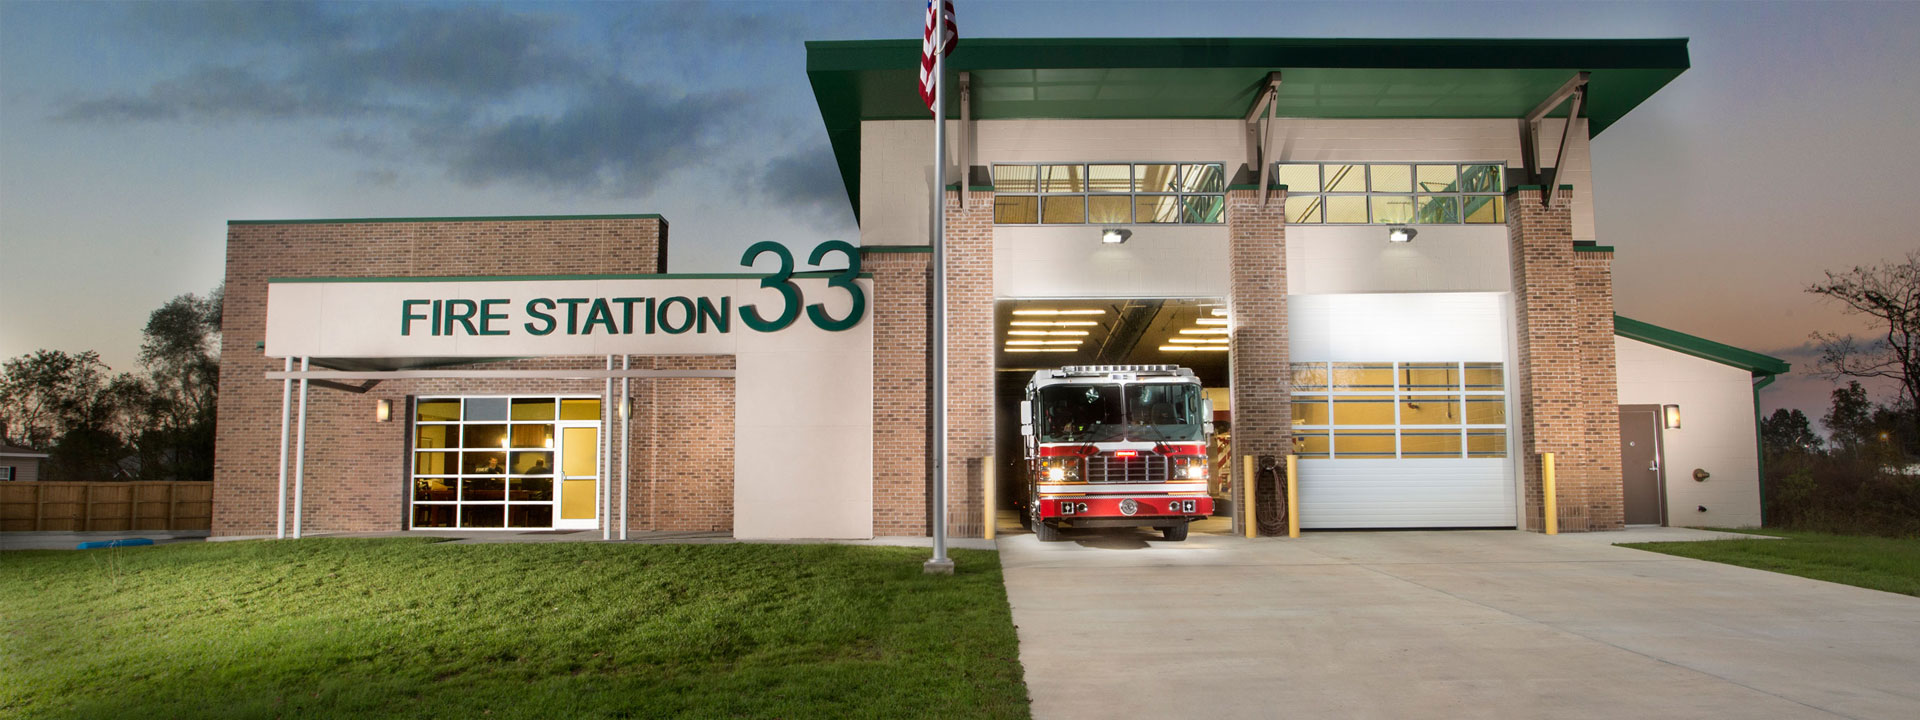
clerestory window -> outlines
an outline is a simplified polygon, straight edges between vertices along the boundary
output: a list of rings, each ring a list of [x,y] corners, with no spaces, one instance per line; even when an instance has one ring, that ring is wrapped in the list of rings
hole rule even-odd
[[[1223,224],[1225,179],[1223,163],[1167,163],[995,164],[993,170],[995,224],[1018,225]]]
[[[1496,163],[1385,163],[1363,164],[1314,163],[1282,163],[1275,165],[1274,182],[1288,186],[1285,209],[1289,225],[1336,224],[1505,224],[1503,165]]]

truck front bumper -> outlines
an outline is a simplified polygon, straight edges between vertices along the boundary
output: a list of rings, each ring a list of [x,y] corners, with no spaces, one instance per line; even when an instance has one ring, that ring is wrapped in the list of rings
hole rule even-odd
[[[1144,497],[1097,497],[1043,498],[1039,500],[1036,516],[1042,520],[1074,522],[1087,526],[1099,525],[1118,526],[1133,524],[1148,526],[1167,521],[1202,518],[1212,515],[1213,499],[1206,496],[1148,496]],[[1100,521],[1083,523],[1075,521]]]

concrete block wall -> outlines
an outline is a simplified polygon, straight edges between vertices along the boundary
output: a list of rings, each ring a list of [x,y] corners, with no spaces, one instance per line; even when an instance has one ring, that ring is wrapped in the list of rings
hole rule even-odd
[[[928,353],[930,252],[894,252],[863,249],[862,268],[874,274],[870,321],[873,325],[873,533],[877,536],[927,536],[930,531],[930,474],[928,417],[931,367]]]
[[[1238,189],[1227,192],[1226,220],[1231,274],[1227,301],[1232,331],[1229,342],[1232,416],[1231,437],[1236,489],[1243,478],[1240,457],[1271,455],[1283,462],[1292,449],[1290,340],[1288,334],[1286,229],[1283,190],[1270,190],[1263,205],[1260,190]],[[1271,527],[1280,517],[1284,496],[1279,484],[1285,481],[1281,472],[1278,483],[1262,483],[1256,486],[1257,520]],[[1244,490],[1236,490],[1236,499],[1244,497]]]
[[[449,221],[237,223],[229,226],[223,360],[216,441],[213,534],[258,536],[275,532],[282,383],[265,379],[265,372],[283,369],[282,360],[263,356],[267,280],[284,277],[394,277],[657,273],[667,225],[656,217],[567,219],[492,219]],[[538,394],[598,396],[605,389],[601,380],[386,380],[361,393],[316,387],[310,390],[303,525],[306,532],[397,530],[406,526],[409,486],[407,398],[422,395]],[[649,425],[635,428],[630,509],[635,519],[659,520],[663,529],[725,530],[732,524],[733,402],[731,379],[650,379],[633,381]],[[477,364],[468,367],[495,369],[602,369],[602,357],[560,357]],[[663,488],[681,495],[717,493],[717,501],[683,502],[659,516],[639,499]],[[661,368],[732,368],[732,357],[659,358]],[[393,421],[376,423],[373,407],[379,398],[393,401]],[[654,358],[636,358],[635,368],[647,368]]]
[[[1623,497],[1619,471],[1617,401],[1612,330],[1611,254],[1574,252],[1572,241],[1572,191],[1563,185],[1544,200],[1537,188],[1518,188],[1507,193],[1510,256],[1516,319],[1517,386],[1521,416],[1516,424],[1525,492],[1525,528],[1544,530],[1544,492],[1541,475],[1541,454],[1556,453],[1556,488],[1559,529],[1570,532],[1624,528]]]

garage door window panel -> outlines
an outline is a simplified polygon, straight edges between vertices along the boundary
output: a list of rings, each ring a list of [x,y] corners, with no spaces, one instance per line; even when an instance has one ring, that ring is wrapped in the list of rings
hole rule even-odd
[[[1382,396],[1337,396],[1333,398],[1333,425],[1338,426],[1385,426],[1390,428],[1396,424],[1395,417],[1394,398],[1390,395]]]
[[[1334,436],[1334,453],[1336,457],[1352,459],[1392,459],[1396,457],[1395,432],[1390,430],[1353,430],[1336,432]]]
[[[1293,387],[1292,417],[1296,455],[1330,459],[1451,458],[1498,458],[1506,456],[1504,369],[1501,363],[1387,362],[1335,362],[1292,364]]]
[[[1460,430],[1426,430],[1406,430],[1401,433],[1401,452],[1404,457],[1413,458],[1456,458],[1461,456],[1462,438]]]

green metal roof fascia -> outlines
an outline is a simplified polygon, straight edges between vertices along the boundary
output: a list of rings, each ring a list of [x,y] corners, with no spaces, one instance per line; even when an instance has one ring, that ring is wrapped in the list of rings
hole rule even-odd
[[[511,222],[534,221],[571,221],[627,219],[646,219],[665,220],[661,214],[643,214],[546,215],[538,216],[479,216],[423,217],[351,218],[327,219],[247,220],[228,220],[227,225],[329,224],[454,222]]]
[[[1614,321],[1616,335],[1746,370],[1756,376],[1771,376],[1787,373],[1791,367],[1790,363],[1770,356],[1731,346],[1621,316],[1615,314]]]
[[[1240,118],[1269,70],[1289,71],[1296,80],[1354,72],[1382,71],[1366,77],[1383,86],[1414,83],[1437,72],[1507,71],[1489,82],[1502,88],[1523,81],[1546,81],[1555,87],[1575,70],[1593,71],[1586,103],[1591,138],[1690,67],[1685,39],[1557,40],[1547,39],[1119,38],[1012,39],[978,38],[962,43],[948,60],[952,70],[976,72],[975,117],[981,119],[1008,117],[1157,117]],[[920,43],[915,40],[807,41],[807,73],[857,220],[861,121],[931,118],[914,91]],[[990,97],[995,72],[1074,69],[1135,70],[1144,76],[1157,74],[1163,87],[1190,84],[1168,80],[1204,72],[1213,86],[1211,103],[1077,100],[1030,101],[1025,111],[999,113]],[[1552,90],[1551,86],[1523,98],[1493,98],[1490,105],[1469,103],[1440,109],[1418,102],[1390,112],[1378,104],[1344,104],[1340,98],[1294,98],[1295,82],[1282,84],[1282,113],[1292,117],[1518,117]],[[949,97],[949,111],[957,111],[957,98]]]

